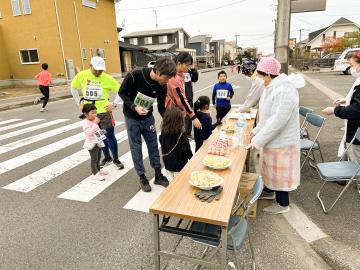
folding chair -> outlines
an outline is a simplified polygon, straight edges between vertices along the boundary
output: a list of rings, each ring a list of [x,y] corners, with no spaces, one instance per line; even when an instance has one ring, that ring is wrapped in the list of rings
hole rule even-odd
[[[313,113],[313,110],[309,108],[302,106],[300,106],[299,109],[299,113],[304,119],[300,126],[300,137],[303,138],[308,138],[308,133],[306,129],[304,129],[304,126],[306,121],[306,117],[307,113]]]
[[[310,135],[308,138],[301,138],[300,141],[300,146],[301,152],[305,155],[305,159],[303,161],[301,165],[301,169],[302,169],[308,159],[309,159],[316,162],[314,151],[315,150],[319,151],[320,157],[321,157],[321,161],[324,162],[323,156],[321,151],[320,144],[318,140],[318,138],[325,123],[326,119],[320,116],[313,113],[307,113],[306,117],[305,118],[305,123],[303,128],[305,129],[307,134],[309,135],[308,130],[309,125],[311,125],[318,128],[316,135],[313,140],[310,139]],[[309,162],[310,166],[314,167],[315,169],[315,165],[311,164],[311,162]]]
[[[261,194],[264,186],[263,181],[261,176],[259,176],[251,192],[242,200],[238,200],[234,207],[229,221],[228,230],[228,242],[227,249],[233,251],[237,266],[240,270],[240,265],[237,257],[237,253],[244,245],[247,238],[249,239],[249,244],[251,253],[253,269],[256,269],[255,254],[250,236],[248,220],[248,215],[252,207],[257,201]],[[202,260],[205,257],[206,253],[210,247],[215,248],[214,252],[208,257],[209,259],[216,254],[221,245],[220,238],[220,234],[221,230],[220,226],[199,222],[193,222],[190,228],[191,231],[207,235],[219,235],[218,239],[206,240],[195,237],[191,237],[195,242],[203,244],[207,246],[201,256]],[[243,211],[242,217],[235,214],[241,207]],[[196,266],[195,269],[201,269],[201,266]]]
[[[359,176],[360,166],[356,162],[343,160],[346,156],[347,152],[353,143],[355,139],[360,140],[360,128],[358,128],[356,133],[354,137],[339,160],[340,161],[334,162],[319,163],[315,166],[320,177],[324,182],[320,189],[317,193],[317,197],[321,203],[324,213],[329,213],[345,191],[354,180],[360,180],[360,174]],[[320,194],[326,183],[335,181],[346,181],[348,182],[337,197],[330,207],[330,208],[326,209],[322,199],[321,200]],[[358,184],[358,192],[360,192]]]

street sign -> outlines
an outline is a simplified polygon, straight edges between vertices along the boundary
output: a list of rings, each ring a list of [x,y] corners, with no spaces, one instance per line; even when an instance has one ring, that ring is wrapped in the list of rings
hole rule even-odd
[[[326,0],[291,0],[291,13],[309,12],[318,11],[324,11],[326,8]]]

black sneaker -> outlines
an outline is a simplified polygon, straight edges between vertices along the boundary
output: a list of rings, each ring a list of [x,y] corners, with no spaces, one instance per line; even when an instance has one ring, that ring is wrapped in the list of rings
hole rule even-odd
[[[155,175],[155,179],[154,184],[164,186],[162,187],[167,187],[169,184],[169,182],[167,178],[161,173],[156,173]]]
[[[124,169],[124,165],[123,164],[119,159],[115,159],[114,161],[113,159],[113,163],[119,168],[117,169]]]
[[[142,191],[146,192],[150,192],[151,190],[151,185],[150,187],[149,182],[145,175],[141,175],[143,176],[140,176],[140,186],[142,190]]]
[[[101,168],[108,164],[112,162],[112,158],[110,156],[109,158],[105,158],[100,162],[100,166]]]

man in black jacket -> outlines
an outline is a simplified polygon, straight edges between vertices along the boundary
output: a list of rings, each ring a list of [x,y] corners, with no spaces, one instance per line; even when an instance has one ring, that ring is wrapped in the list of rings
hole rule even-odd
[[[130,72],[125,78],[119,91],[119,96],[124,100],[123,110],[131,153],[135,169],[140,179],[140,187],[145,192],[150,192],[151,188],[145,174],[142,151],[142,141],[141,136],[143,136],[147,146],[151,165],[155,171],[155,179],[154,184],[161,185],[165,187],[169,184],[168,180],[161,172],[160,156],[158,148],[157,135],[155,127],[155,122],[153,114],[153,103],[157,100],[159,113],[163,116],[165,112],[166,85],[169,79],[176,75],[176,68],[175,64],[172,60],[164,59],[156,62],[154,68],[148,68],[136,69]]]
[[[197,82],[198,80],[198,72],[195,68],[191,68],[188,72],[184,74],[185,94],[190,106],[193,107],[193,95],[194,97],[192,82]],[[186,134],[189,138],[191,136],[192,128],[192,120],[188,117],[186,117],[185,120],[185,126]]]

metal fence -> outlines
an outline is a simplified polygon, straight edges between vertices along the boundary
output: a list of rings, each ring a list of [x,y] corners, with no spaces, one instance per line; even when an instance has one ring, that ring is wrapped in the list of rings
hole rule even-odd
[[[290,64],[294,67],[300,70],[320,69],[321,68],[330,68],[334,66],[334,63],[337,58],[311,58],[313,59],[297,58],[298,59],[293,58],[295,59],[290,59]]]

